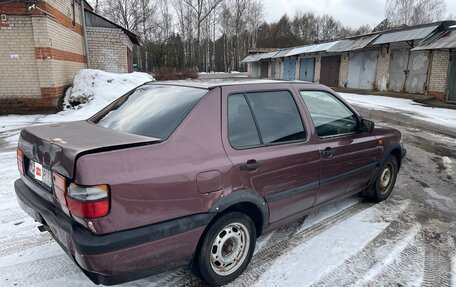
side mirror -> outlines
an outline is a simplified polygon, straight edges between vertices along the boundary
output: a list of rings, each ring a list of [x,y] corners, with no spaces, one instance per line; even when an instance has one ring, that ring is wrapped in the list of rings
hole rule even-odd
[[[369,133],[373,133],[374,131],[375,126],[374,122],[369,120],[363,119],[361,119],[360,130],[363,132]]]

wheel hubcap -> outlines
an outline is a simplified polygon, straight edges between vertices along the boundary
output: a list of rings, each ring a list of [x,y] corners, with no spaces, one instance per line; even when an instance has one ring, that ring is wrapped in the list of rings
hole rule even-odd
[[[387,164],[383,170],[380,176],[380,187],[382,192],[386,192],[388,189],[391,182],[393,170],[393,168],[391,164]]]
[[[212,244],[210,259],[212,268],[215,273],[225,276],[235,272],[244,261],[247,256],[250,244],[250,236],[247,227],[240,223],[231,223],[223,228],[218,234]]]

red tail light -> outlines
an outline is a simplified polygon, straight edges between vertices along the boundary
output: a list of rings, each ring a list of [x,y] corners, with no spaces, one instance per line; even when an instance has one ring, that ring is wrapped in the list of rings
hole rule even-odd
[[[81,218],[95,218],[105,216],[109,211],[109,188],[107,185],[89,186],[81,186],[71,183],[67,190],[67,195],[66,197],[67,205],[72,215]]]
[[[21,149],[17,148],[17,160],[18,168],[21,174],[24,174],[24,157],[23,153]]]

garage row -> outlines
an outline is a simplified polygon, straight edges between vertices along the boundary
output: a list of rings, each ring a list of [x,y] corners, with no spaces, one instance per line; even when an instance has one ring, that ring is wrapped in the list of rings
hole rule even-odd
[[[444,21],[385,31],[329,42],[277,50],[270,50],[262,53],[254,52],[250,53],[242,62],[247,64],[249,76],[255,78],[266,78],[290,80],[300,80],[321,83],[331,87],[424,94],[427,94],[448,102],[456,102],[456,21]]]

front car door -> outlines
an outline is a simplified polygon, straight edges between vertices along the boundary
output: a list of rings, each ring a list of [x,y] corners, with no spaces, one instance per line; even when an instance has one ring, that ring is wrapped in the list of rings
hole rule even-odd
[[[359,116],[345,103],[329,91],[307,90],[301,90],[300,93],[310,114],[315,127],[319,140],[319,148],[321,156],[321,174],[319,195],[315,204],[316,205],[323,203],[342,196],[362,191],[366,186],[370,180],[373,174],[381,153],[381,149],[376,138],[372,133],[362,132],[358,126],[359,122]]]
[[[320,154],[315,145],[309,143],[309,123],[300,115],[304,106],[295,104],[299,99],[291,90],[289,84],[277,84],[271,85],[265,84],[252,86],[226,86],[222,88],[222,140],[227,154],[234,166],[230,174],[230,180],[233,184],[232,190],[249,190],[259,193],[266,199],[270,213],[270,224],[279,221],[313,206],[317,196],[320,172]]]

